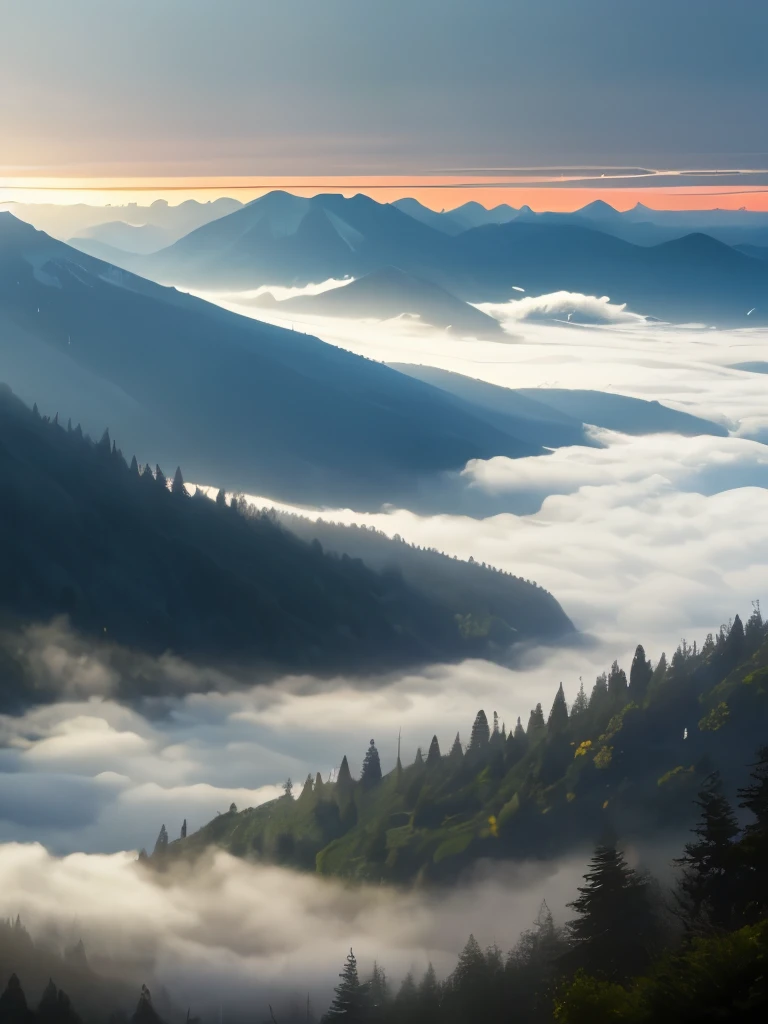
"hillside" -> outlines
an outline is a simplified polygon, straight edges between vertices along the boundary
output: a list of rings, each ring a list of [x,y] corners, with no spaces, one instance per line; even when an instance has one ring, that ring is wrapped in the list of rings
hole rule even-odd
[[[299,296],[275,303],[274,309],[301,313],[305,312],[334,317],[386,320],[403,315],[417,316],[422,323],[441,329],[449,329],[453,334],[482,338],[505,337],[501,326],[497,320],[456,297],[437,285],[394,267],[384,267],[341,287],[331,289],[316,295]]]
[[[271,860],[324,873],[377,881],[451,880],[479,858],[548,858],[596,841],[610,824],[629,842],[687,829],[694,813],[691,801],[704,776],[718,767],[731,791],[744,781],[746,755],[765,741],[768,706],[768,638],[758,610],[743,628],[739,617],[699,648],[683,643],[668,662],[663,656],[654,668],[639,646],[629,673],[616,665],[597,679],[590,695],[582,691],[569,711],[560,687],[547,719],[539,704],[527,722],[505,732],[496,718],[479,711],[470,735],[440,748],[436,737],[427,752],[382,778],[351,779],[345,757],[334,783],[309,776],[297,800],[285,798],[239,813],[234,809],[169,848],[171,856],[195,856],[211,844],[224,846],[236,855]]]
[[[124,272],[59,243],[7,214],[0,214],[0,352],[5,380],[24,400],[82,421],[84,428],[100,434],[106,423],[140,457],[183,464],[190,477],[216,485],[311,504],[373,504],[401,500],[426,477],[464,466],[469,459],[536,454],[542,450],[495,428],[439,390],[302,333],[267,325]]]
[[[190,498],[179,484],[169,491],[163,476],[127,463],[107,434],[96,445],[75,429],[39,417],[4,388],[0,394],[0,520],[4,541],[0,558],[0,611],[15,621],[34,621],[65,613],[80,632],[156,654],[171,649],[187,656],[239,664],[331,670],[348,664],[369,672],[395,665],[482,655],[503,658],[514,641],[533,636],[554,638],[573,628],[552,595],[522,580],[471,564],[450,562],[451,593],[440,582],[416,588],[406,580],[417,572],[374,572],[354,555],[325,553],[317,542],[310,544],[284,528],[272,516],[198,495]],[[4,666],[5,703],[14,699],[14,673]]]

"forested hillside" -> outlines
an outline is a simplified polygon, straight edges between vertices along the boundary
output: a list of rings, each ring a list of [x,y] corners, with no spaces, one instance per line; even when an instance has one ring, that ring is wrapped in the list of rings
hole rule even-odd
[[[6,388],[0,394],[0,521],[4,541],[0,555],[0,611],[18,622],[67,615],[76,628],[92,636],[158,654],[166,650],[227,663],[327,670],[350,666],[371,671],[394,665],[481,655],[502,658],[511,643],[530,636],[555,637],[573,628],[555,599],[534,585],[466,563],[451,563],[455,591],[439,598],[413,586],[397,571],[374,572],[356,557],[326,553],[319,543],[306,543],[267,514],[249,509],[242,500],[188,495],[179,469],[171,482],[159,469],[127,462],[107,432],[94,444],[78,428],[45,419],[19,402]],[[6,665],[3,687],[6,702],[13,699],[15,669]],[[509,601],[498,603],[499,592],[512,594]]]
[[[507,729],[500,715],[479,711],[469,734],[442,749],[437,738],[409,764],[382,777],[378,752],[372,740],[358,781],[352,778],[345,756],[333,781],[310,775],[294,799],[292,783],[282,799],[239,812],[234,807],[189,837],[169,844],[162,841],[153,860],[161,866],[165,857],[194,856],[214,843],[237,855],[287,864],[322,873],[376,881],[451,880],[476,859],[547,857],[593,842],[609,822],[622,836],[645,838],[686,827],[694,794],[704,777],[718,767],[732,791],[743,780],[745,752],[765,741],[768,718],[768,640],[757,606],[744,627],[739,616],[699,646],[682,643],[669,660],[663,654],[653,667],[640,645],[628,673],[616,663],[598,678],[589,693],[582,687],[569,709],[561,684],[547,716],[541,704]]]

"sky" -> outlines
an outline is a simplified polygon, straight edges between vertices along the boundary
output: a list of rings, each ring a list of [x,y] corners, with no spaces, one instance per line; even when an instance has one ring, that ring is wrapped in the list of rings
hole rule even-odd
[[[385,5],[303,0],[143,0],[105,5],[97,0],[40,0],[32,8],[21,0],[3,0],[0,45],[0,175],[8,179],[180,178],[188,175],[213,186],[231,176],[457,176],[462,180],[481,175],[492,182],[515,168],[637,168],[768,168],[768,124],[762,114],[768,99],[768,74],[763,43],[768,34],[768,8],[759,0],[731,0],[726,18],[720,0],[699,0],[692,18],[690,0],[489,0],[391,0]]]

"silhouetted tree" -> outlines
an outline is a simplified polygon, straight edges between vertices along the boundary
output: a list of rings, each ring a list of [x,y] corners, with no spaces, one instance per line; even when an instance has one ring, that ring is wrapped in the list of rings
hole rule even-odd
[[[364,788],[371,788],[379,783],[382,778],[382,773],[379,754],[375,745],[374,739],[372,738],[364,758],[361,773],[361,783]]]
[[[483,1013],[489,971],[486,959],[474,935],[470,936],[458,959],[457,965],[450,979],[451,996],[458,1021],[487,1020]]]
[[[440,988],[433,965],[430,962],[418,989],[417,995],[418,1017],[420,1024],[438,1024],[440,1017],[441,1002],[440,995]]]
[[[219,489],[216,496],[215,502],[217,506],[222,507],[226,507],[227,504],[226,499],[226,493],[223,489]]]
[[[541,705],[539,702],[531,712],[526,731],[526,736],[529,746],[541,739],[546,735],[546,726]]]
[[[557,733],[565,731],[567,729],[569,717],[562,682],[561,682],[557,691],[547,723],[549,733]]]
[[[454,742],[449,753],[449,761],[454,764],[462,762],[464,755],[460,739],[460,734],[457,732]]]
[[[440,764],[441,760],[441,755],[438,740],[436,735],[434,735],[431,741],[426,761],[427,768],[432,768]]]
[[[584,878],[586,883],[578,888],[579,898],[567,905],[579,915],[568,924],[572,947],[569,958],[573,966],[582,968],[589,974],[602,976],[615,981],[622,981],[644,970],[654,952],[658,938],[658,925],[648,879],[628,867],[623,855],[612,843],[597,846]]]
[[[172,494],[179,496],[187,496],[187,492],[184,483],[183,477],[179,466],[177,466],[174,476],[171,488]]]
[[[416,752],[414,762],[414,766],[419,768],[424,766],[424,760],[421,746],[418,746]]]
[[[484,710],[479,710],[473,724],[468,752],[471,756],[480,754],[487,748],[490,738],[490,733],[488,721]]]
[[[740,807],[750,812],[755,820],[747,823],[740,845],[740,852],[745,874],[745,885],[747,896],[744,901],[746,917],[751,921],[768,914],[768,744],[759,748],[748,785],[739,791]]]
[[[647,660],[643,646],[639,644],[636,649],[630,671],[628,697],[642,707],[653,673],[651,662]]]
[[[577,717],[585,712],[588,708],[588,699],[585,692],[583,680],[580,680],[580,687],[571,709],[570,714],[571,718]]]
[[[293,800],[293,784],[290,776],[283,785],[282,787],[285,798],[289,800]]]
[[[188,820],[184,819],[181,827],[180,836],[181,839],[185,839],[187,836],[187,821]]]
[[[162,856],[167,851],[169,840],[165,824],[163,824],[158,835],[152,856]]]
[[[31,1020],[31,1015],[28,1008],[26,999],[17,975],[12,973],[6,987],[0,998],[0,1021],[4,1024],[28,1024]]]
[[[137,460],[135,454],[132,457],[130,465],[130,471],[133,476],[138,477],[139,475],[139,469]]]
[[[167,489],[167,480],[161,469],[159,465],[156,464],[155,471],[155,481],[162,489]]]
[[[687,927],[695,932],[710,928],[725,929],[732,924],[738,884],[738,848],[734,842],[739,832],[737,821],[723,791],[721,778],[718,772],[713,772],[706,780],[695,801],[701,812],[700,822],[692,831],[696,838],[685,845],[682,857],[675,861],[683,870],[678,889],[678,901]]]
[[[340,981],[335,990],[335,994],[331,1005],[322,1020],[329,1023],[338,1021],[347,1024],[365,1024],[367,1016],[367,994],[365,988],[359,981],[356,959],[351,948],[339,977]]]
[[[607,684],[608,698],[614,703],[619,703],[625,700],[627,695],[628,687],[627,679],[624,670],[620,668],[617,661],[614,661],[608,677]]]

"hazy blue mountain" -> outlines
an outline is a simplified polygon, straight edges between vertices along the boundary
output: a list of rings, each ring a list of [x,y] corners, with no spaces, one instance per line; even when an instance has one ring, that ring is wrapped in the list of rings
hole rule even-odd
[[[513,219],[518,215],[518,211],[504,203],[490,210],[473,201],[449,211],[435,212],[411,197],[395,201],[393,205],[415,219],[448,235],[457,235],[463,231],[489,223],[505,223]]]
[[[161,198],[146,206],[133,202],[122,205],[95,206],[84,204],[28,204],[11,202],[2,204],[2,208],[54,237],[65,241],[73,237],[87,236],[89,230],[99,225],[117,222],[136,227],[152,227],[163,231],[169,244],[198,227],[243,207],[239,200],[227,196],[203,203],[190,199],[173,206]],[[121,248],[116,239],[100,238]]]
[[[362,194],[346,199],[340,195],[320,195],[307,199],[276,190],[235,212],[195,231],[167,249],[134,263],[135,268],[156,280],[202,288],[248,289],[265,284],[304,284],[349,276],[359,276],[392,263],[413,272],[439,264],[444,234],[416,220],[391,205],[378,203]]]
[[[122,221],[111,221],[106,223],[94,225],[83,230],[82,235],[68,240],[68,244],[87,252],[83,244],[90,241],[102,243],[115,249],[134,254],[149,254],[167,246],[177,239],[172,229],[152,224],[135,225]]]
[[[288,311],[317,313],[326,316],[386,320],[405,314],[418,316],[423,323],[439,328],[448,329],[461,336],[494,337],[504,334],[498,321],[454,296],[439,286],[391,265],[372,272],[346,285],[314,295],[299,296],[275,303],[275,308]]]
[[[116,247],[100,240],[86,237],[75,237],[68,240],[67,244],[79,251],[102,261],[123,269],[130,269],[139,254]]]
[[[654,245],[636,245],[609,234],[602,227],[616,220],[601,207],[601,230],[569,221],[568,215],[537,215],[523,209],[510,223],[485,225],[451,236],[415,219],[393,205],[381,204],[363,196],[320,195],[309,200],[274,191],[235,213],[202,227],[156,255],[131,258],[130,267],[156,280],[197,288],[247,289],[266,284],[304,284],[349,276],[360,277],[389,264],[436,284],[465,301],[499,301],[513,296],[512,285],[522,286],[530,295],[563,290],[610,296],[614,302],[626,302],[637,312],[675,322],[696,320],[732,326],[746,325],[746,310],[759,307],[748,323],[768,318],[768,266],[699,232]]]
[[[672,409],[659,403],[601,391],[540,388],[528,389],[509,389],[433,367],[391,364],[396,369],[449,392],[490,414],[495,425],[513,431],[519,436],[547,447],[593,444],[583,426],[589,424],[633,435],[671,432],[688,436],[702,435],[727,436],[726,429],[710,421]]]
[[[549,405],[514,390],[430,366],[394,363],[392,368],[441,389],[470,404],[491,423],[501,429],[509,430],[533,444],[554,448],[575,445],[592,445],[581,419],[560,411]]]
[[[516,577],[435,554],[419,569],[413,562],[424,554],[385,538],[379,542],[379,565],[385,569],[389,549],[401,571],[378,574],[358,560],[357,529],[336,529],[335,557],[280,527],[274,516],[200,496],[189,497],[181,486],[169,490],[163,477],[131,467],[106,434],[98,444],[26,407],[4,386],[0,390],[0,477],[3,481],[0,521],[4,541],[0,558],[0,612],[26,622],[65,613],[77,628],[95,636],[157,653],[167,649],[239,663],[333,669],[352,663],[369,668],[478,655],[504,658],[511,643],[534,636],[555,638],[573,628],[553,596]],[[0,702],[9,697],[8,656],[0,649]],[[345,555],[347,536],[354,558]],[[461,618],[476,625],[462,629]]]
[[[0,349],[6,381],[28,402],[36,401],[65,417],[77,415],[92,433],[110,426],[140,458],[145,453],[162,462],[182,463],[190,479],[312,503],[395,501],[425,477],[464,465],[469,458],[534,454],[542,450],[495,428],[442,391],[306,335],[260,323],[109,266],[48,237],[7,214],[0,214]]]
[[[764,260],[768,260],[768,245],[759,245],[746,243],[748,244],[735,244],[734,248],[746,255],[756,259]],[[768,241],[768,232],[766,236]]]

